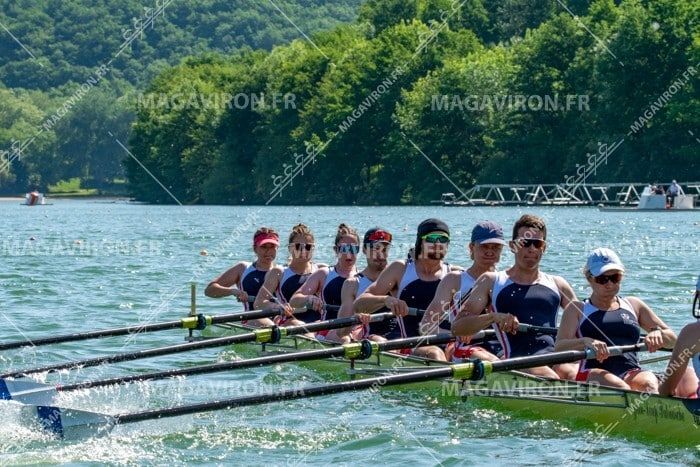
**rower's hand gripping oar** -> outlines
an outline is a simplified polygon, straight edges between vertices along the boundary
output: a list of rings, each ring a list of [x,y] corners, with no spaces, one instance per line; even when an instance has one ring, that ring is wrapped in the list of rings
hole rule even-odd
[[[45,429],[61,437],[85,436],[86,434],[97,435],[108,432],[116,425],[136,422],[239,407],[263,404],[278,401],[292,400],[366,389],[377,389],[383,386],[391,386],[422,382],[446,378],[465,380],[479,380],[495,372],[526,369],[541,366],[573,362],[583,359],[595,358],[595,352],[589,349],[582,351],[568,351],[489,362],[479,361],[459,364],[441,365],[430,369],[329,384],[267,392],[262,394],[240,397],[223,400],[122,414],[112,415],[46,406],[25,406],[25,415],[31,415]],[[638,344],[609,348],[612,355],[644,350],[645,346]]]
[[[358,317],[354,316],[346,318],[310,323],[298,326],[261,328],[245,333],[232,336],[216,338],[206,340],[156,348],[127,353],[117,354],[89,359],[58,364],[50,365],[42,367],[11,372],[0,375],[0,378],[17,378],[33,374],[85,367],[97,366],[102,364],[123,362],[189,351],[223,346],[247,342],[270,343],[277,343],[281,337],[304,334],[356,325],[360,322]],[[380,313],[371,316],[371,322],[379,322],[394,316],[390,313]]]

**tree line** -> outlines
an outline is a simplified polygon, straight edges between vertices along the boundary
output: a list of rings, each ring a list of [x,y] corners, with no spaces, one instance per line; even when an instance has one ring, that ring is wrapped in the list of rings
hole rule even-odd
[[[435,164],[464,190],[475,183],[555,183],[573,179],[603,147],[612,148],[603,164],[586,174],[587,181],[644,181],[699,178],[699,127],[700,5],[682,0],[568,1],[568,12],[557,1],[496,0],[368,0],[361,6],[359,21],[314,34],[309,42],[302,38],[268,52],[248,51],[233,55],[206,54],[188,58],[185,62],[158,75],[142,97],[129,145],[135,156],[182,201],[192,203],[265,203],[276,193],[275,203],[348,204],[424,204],[454,189],[434,168]],[[178,106],[157,104],[162,97],[211,95],[267,97],[294,95],[294,105],[238,105],[224,98],[223,105],[204,105],[199,101]],[[125,162],[134,196],[150,202],[167,203],[173,200],[133,159]],[[315,155],[302,176],[289,180],[284,174],[294,173],[309,152]]]
[[[0,11],[6,31],[0,32],[0,151],[0,193],[20,193],[32,187],[44,188],[58,181],[78,177],[87,187],[108,188],[114,180],[125,177],[122,161],[125,153],[115,139],[126,145],[135,116],[135,103],[140,92],[160,74],[181,62],[184,57],[215,51],[225,54],[234,54],[242,50],[269,49],[298,37],[298,30],[283,17],[272,3],[243,0],[97,0],[87,3],[80,0],[0,0]],[[310,33],[356,19],[360,0],[277,0],[273,3],[294,20],[296,25]],[[107,63],[109,70],[100,82],[82,95],[80,90],[98,67]],[[32,141],[20,155],[15,149],[28,140]]]

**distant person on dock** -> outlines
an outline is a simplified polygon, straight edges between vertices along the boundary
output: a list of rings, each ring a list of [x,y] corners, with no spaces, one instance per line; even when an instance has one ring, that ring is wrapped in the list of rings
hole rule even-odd
[[[547,248],[547,229],[543,219],[526,213],[514,225],[509,246],[515,257],[515,262],[508,270],[496,272],[487,272],[480,276],[470,294],[464,307],[452,324],[451,330],[455,336],[470,336],[485,328],[493,326],[503,349],[503,358],[521,357],[554,352],[554,336],[542,333],[518,333],[519,323],[556,329],[556,321],[559,308],[565,308],[573,301],[577,300],[575,293],[567,281],[559,276],[547,274],[540,270],[540,263]],[[551,378],[573,379],[577,371],[577,364],[563,364],[552,367],[542,366],[526,370],[531,374]],[[482,313],[487,307],[491,313]]]
[[[656,183],[654,185],[655,189],[654,189],[653,193],[658,195],[662,195],[664,194],[664,190],[662,186]]]
[[[238,263],[210,282],[205,290],[205,296],[213,298],[219,298],[234,296],[238,301],[242,302],[246,311],[250,310],[250,299],[256,296],[263,284],[267,272],[274,267],[274,263],[279,245],[279,236],[275,230],[267,227],[262,227],[255,232],[253,239],[253,250],[257,259],[252,263],[244,261]],[[268,327],[274,324],[270,318],[262,318],[245,322],[245,324]]]
[[[667,200],[668,204],[671,208],[674,207],[675,202],[675,198],[680,194],[681,188],[675,180],[673,180],[667,191]]]

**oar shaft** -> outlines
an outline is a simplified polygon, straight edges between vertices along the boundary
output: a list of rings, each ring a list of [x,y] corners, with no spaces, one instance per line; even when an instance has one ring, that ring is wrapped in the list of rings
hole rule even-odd
[[[319,386],[308,387],[301,389],[289,389],[262,394],[205,403],[127,414],[115,415],[116,422],[120,424],[130,423],[159,418],[164,418],[231,408],[262,404],[276,401],[291,400],[339,393],[385,386],[414,383],[452,376],[453,370],[452,366],[442,366],[410,373],[404,373],[364,379],[354,380]]]
[[[278,401],[299,399],[372,388],[414,383],[450,377],[461,379],[481,378],[493,372],[524,369],[547,365],[572,362],[582,359],[594,358],[594,351],[570,351],[539,355],[492,362],[482,362],[484,371],[475,374],[476,364],[470,363],[448,365],[407,373],[385,375],[377,377],[302,388],[289,389],[261,394],[204,403],[118,415],[115,416],[116,423],[124,424],[159,418],[164,418],[251,405],[255,405]],[[626,352],[643,350],[645,346],[637,344],[610,348],[612,354],[620,354]]]
[[[57,387],[57,391],[70,391],[95,387],[102,387],[117,384],[125,384],[140,381],[148,381],[173,377],[199,375],[269,365],[284,363],[315,360],[334,357],[348,357],[349,349],[362,344],[349,344],[314,350],[278,354],[242,360],[205,365],[181,369],[175,369],[157,372],[79,383]],[[394,340],[375,344],[377,351],[387,351],[433,345],[439,345],[451,342],[455,338],[447,334],[439,334]]]
[[[567,351],[550,353],[533,356],[519,357],[496,361],[491,363],[492,371],[506,371],[523,369],[573,362],[579,360],[594,358],[596,353],[592,350],[584,350],[582,351]],[[624,346],[610,347],[610,355],[619,355],[626,352],[641,351],[646,348],[644,344],[633,344]]]
[[[152,332],[177,328],[181,327],[181,320],[180,320],[147,325],[137,325],[119,328],[106,329],[72,334],[32,339],[31,340],[0,343],[0,350],[7,350],[31,346],[37,346],[78,341],[93,339],[104,337],[120,336],[142,332]]]
[[[107,337],[112,337],[182,328],[201,329],[211,324],[217,324],[257,319],[276,316],[280,314],[278,310],[254,310],[250,311],[211,316],[198,315],[172,321],[150,324],[134,325],[125,327],[97,330],[79,333],[40,338],[22,341],[0,343],[0,351],[32,346],[36,346],[72,342]]]
[[[104,364],[122,362],[155,357],[171,354],[248,342],[269,342],[274,328],[262,328],[246,333],[237,335],[150,349],[83,360],[51,365],[33,369],[24,370],[3,374],[0,378],[20,377],[38,373],[50,372],[81,367],[92,367]],[[354,316],[335,320],[315,322],[300,326],[292,326],[284,328],[278,328],[283,335],[295,335],[315,332],[324,330],[337,329],[358,324],[359,319]],[[371,316],[373,322],[381,321],[393,316],[391,313],[382,313]]]

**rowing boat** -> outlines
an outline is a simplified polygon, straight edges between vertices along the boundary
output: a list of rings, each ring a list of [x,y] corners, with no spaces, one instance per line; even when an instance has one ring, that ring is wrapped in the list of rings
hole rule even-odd
[[[681,399],[604,387],[594,384],[546,379],[515,371],[490,374],[485,380],[475,382],[452,379],[422,383],[421,389],[432,391],[432,396],[441,401],[457,400],[530,418],[555,420],[577,428],[591,429],[590,446],[608,437],[621,436],[658,443],[688,446],[700,445],[700,399]],[[318,371],[342,378],[348,375],[353,378],[414,371],[432,366],[444,366],[445,363],[414,356],[408,356],[390,352],[382,352],[366,360],[350,360],[339,358],[302,363]],[[236,351],[244,355],[286,352],[317,349],[336,345],[301,335],[285,337],[277,344],[240,344],[234,347]],[[239,324],[223,324],[222,331],[228,333],[250,332],[250,328]]]

